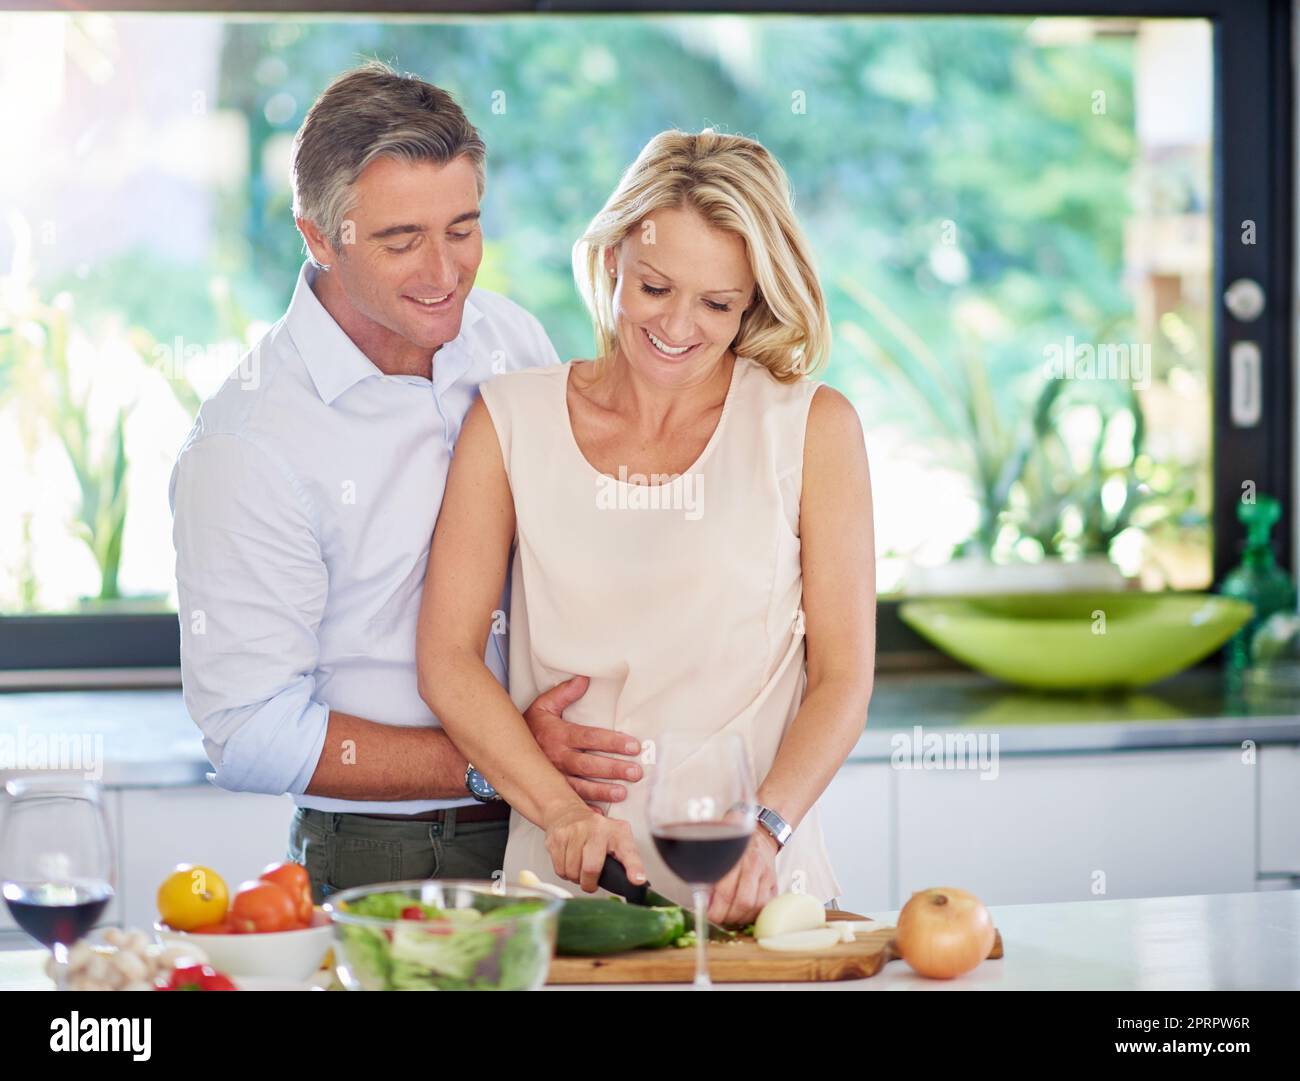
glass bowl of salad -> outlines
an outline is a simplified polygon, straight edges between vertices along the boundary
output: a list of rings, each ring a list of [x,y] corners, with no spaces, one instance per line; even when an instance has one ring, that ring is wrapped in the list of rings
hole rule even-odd
[[[336,947],[336,969],[340,983],[349,990],[538,990],[544,985],[554,950],[562,898],[541,889],[489,881],[435,879],[367,885],[333,893],[322,907],[333,922]]]

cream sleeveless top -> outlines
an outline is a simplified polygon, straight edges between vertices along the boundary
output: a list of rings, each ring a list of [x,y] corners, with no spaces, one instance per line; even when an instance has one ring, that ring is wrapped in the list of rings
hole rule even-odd
[[[586,693],[564,712],[567,720],[615,729],[645,742],[672,728],[741,735],[755,784],[762,782],[801,703],[806,683],[799,520],[804,438],[809,407],[819,382],[782,384],[756,361],[737,357],[717,428],[695,463],[677,478],[603,475],[585,458],[574,436],[566,401],[569,363],[519,370],[492,378],[480,387],[500,442],[516,513],[509,636],[509,694],[521,712],[541,692],[576,674],[591,677]],[[779,891],[807,892],[825,903],[842,893],[826,851],[816,804],[775,859]],[[629,796],[606,807],[609,817],[629,821],[652,887],[681,904],[690,904],[690,890],[660,860],[648,827],[648,799],[653,763],[646,760],[641,781],[624,783]],[[555,875],[542,830],[514,811],[511,817],[504,869],[507,882],[527,868],[548,882],[581,892]]]

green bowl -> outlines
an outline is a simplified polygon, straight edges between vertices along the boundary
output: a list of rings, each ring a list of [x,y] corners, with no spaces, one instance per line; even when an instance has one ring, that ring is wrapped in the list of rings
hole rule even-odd
[[[1253,616],[1250,603],[1210,593],[1088,593],[1010,596],[969,596],[906,601],[899,607],[902,620],[949,655],[988,675],[1025,687],[1064,690],[1144,686],[1180,672],[1218,649]]]

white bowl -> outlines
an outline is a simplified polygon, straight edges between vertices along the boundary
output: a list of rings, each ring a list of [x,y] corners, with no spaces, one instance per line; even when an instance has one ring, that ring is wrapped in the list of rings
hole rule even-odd
[[[311,927],[287,931],[238,934],[194,934],[178,931],[159,923],[154,924],[155,937],[162,943],[197,947],[205,953],[214,968],[230,977],[250,977],[302,982],[318,970],[332,943],[333,929],[328,917],[317,908]]]

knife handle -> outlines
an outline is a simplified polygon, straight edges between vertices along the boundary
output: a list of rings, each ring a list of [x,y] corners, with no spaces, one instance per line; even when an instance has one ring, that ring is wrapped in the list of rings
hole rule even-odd
[[[607,855],[597,885],[609,892],[625,898],[633,904],[645,905],[649,884],[634,884],[630,882],[625,867],[620,860],[612,855]]]

